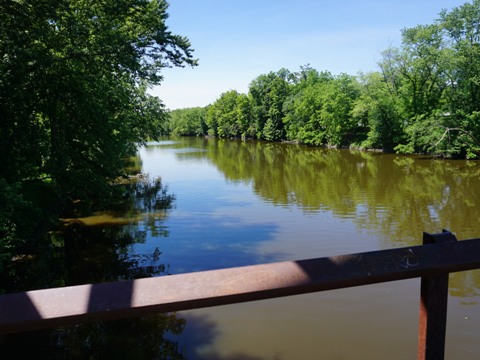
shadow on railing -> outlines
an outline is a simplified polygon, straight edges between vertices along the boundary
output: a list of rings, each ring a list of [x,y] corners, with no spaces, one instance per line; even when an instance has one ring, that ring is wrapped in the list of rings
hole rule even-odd
[[[0,334],[20,332],[71,325],[87,322],[108,320],[145,315],[149,313],[169,312],[245,302],[385,282],[422,277],[418,343],[418,359],[443,359],[444,355],[449,273],[480,268],[480,239],[458,241],[451,232],[445,230],[439,234],[424,233],[423,245],[323,258],[266,264],[126,281],[75,286],[31,291],[0,296]]]

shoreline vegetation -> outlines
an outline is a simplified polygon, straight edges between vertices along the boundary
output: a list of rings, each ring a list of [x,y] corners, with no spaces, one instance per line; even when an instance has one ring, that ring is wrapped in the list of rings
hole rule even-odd
[[[346,74],[334,75],[327,71],[320,71],[307,64],[296,71],[282,69],[260,75],[251,81],[247,94],[231,90],[221,94],[216,101],[204,107],[169,110],[167,130],[170,135],[266,140],[336,148],[351,148],[405,154],[419,154],[442,158],[465,159],[480,159],[480,30],[478,20],[480,16],[480,1],[474,0],[450,11],[442,10],[434,23],[402,29],[402,45],[384,50],[378,65],[379,70],[354,76]]]

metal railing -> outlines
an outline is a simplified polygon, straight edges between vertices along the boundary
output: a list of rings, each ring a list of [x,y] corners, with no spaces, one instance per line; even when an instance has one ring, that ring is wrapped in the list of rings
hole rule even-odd
[[[139,316],[151,313],[162,313],[267,299],[421,277],[421,288],[418,345],[418,359],[444,359],[449,273],[480,268],[480,239],[474,239],[458,241],[451,232],[445,230],[439,234],[424,233],[423,245],[305,260],[274,263],[126,281],[37,290],[0,296],[0,334],[20,332],[78,324],[85,322],[109,320]]]

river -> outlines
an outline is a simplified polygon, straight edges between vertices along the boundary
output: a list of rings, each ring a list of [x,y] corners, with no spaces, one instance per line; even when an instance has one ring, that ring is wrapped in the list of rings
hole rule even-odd
[[[145,243],[137,246],[136,251],[148,253],[158,246],[171,272],[178,273],[235,266],[336,255],[421,244],[423,231],[434,233],[447,229],[455,233],[458,239],[480,237],[480,162],[450,161],[343,150],[330,150],[286,144],[184,138],[151,145],[140,150],[144,172],[161,178],[175,196],[175,207],[162,224],[169,233],[164,237],[147,236]],[[416,357],[419,298],[419,279],[251,303],[185,312],[179,315],[188,321],[179,343],[186,348],[189,359],[406,359]],[[479,271],[451,274],[446,353],[449,359],[480,359]]]
[[[423,232],[436,233],[448,228],[460,239],[480,237],[480,162],[440,160],[421,157],[308,147],[290,144],[196,138],[177,138],[149,144],[139,149],[142,171],[150,179],[160,178],[162,192],[151,202],[136,200],[142,210],[127,218],[102,216],[81,219],[83,230],[65,231],[63,240],[70,244],[65,259],[81,258],[68,266],[69,284],[102,281],[123,271],[136,271],[135,276],[173,274],[290,260],[296,260],[378,250],[421,244]],[[80,345],[93,358],[114,358],[125,344],[138,352],[131,358],[154,358],[160,346],[172,348],[175,356],[163,356],[170,359],[210,360],[411,359],[416,357],[420,286],[420,279],[414,279],[382,284],[182,312],[160,321],[164,326],[147,319],[141,324],[123,323],[104,329],[93,347],[93,335],[85,336],[90,345]],[[446,359],[480,359],[480,271],[468,271],[450,275],[446,352]],[[55,341],[64,347],[61,353],[75,359],[65,348],[76,348],[66,333]],[[105,252],[108,256],[101,255],[105,243],[116,242],[120,237],[124,245]],[[112,342],[108,331],[118,332],[123,325],[125,332]],[[69,337],[79,339],[80,326]],[[152,352],[145,355],[146,343],[152,346]],[[132,339],[138,333],[144,333],[141,341]],[[145,334],[158,338],[146,341]],[[164,210],[154,210],[160,202]]]

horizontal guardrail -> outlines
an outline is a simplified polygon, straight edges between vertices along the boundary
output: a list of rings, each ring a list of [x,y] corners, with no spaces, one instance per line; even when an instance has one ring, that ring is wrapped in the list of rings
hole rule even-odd
[[[74,286],[0,295],[0,333],[10,333],[72,325],[84,322],[99,321],[139,316],[151,313],[162,313],[266,299],[329,290],[400,280],[420,277],[429,279],[446,274],[448,290],[448,273],[480,268],[480,239],[474,239],[458,241],[450,232],[434,235],[424,234],[424,245],[353,254],[296,261],[291,261],[166,276],[125,281]]]

